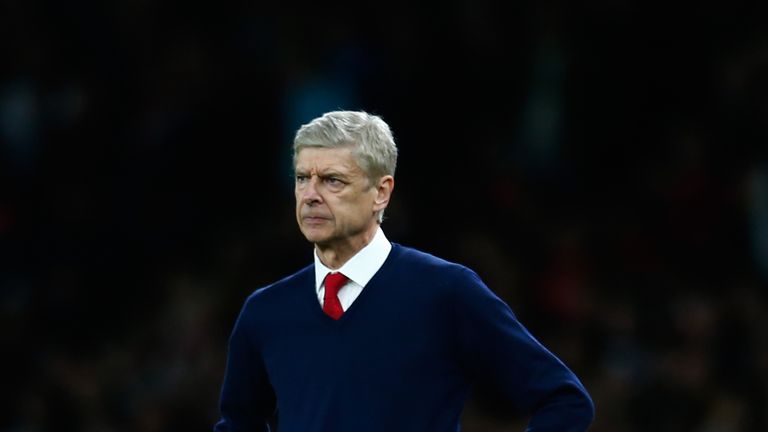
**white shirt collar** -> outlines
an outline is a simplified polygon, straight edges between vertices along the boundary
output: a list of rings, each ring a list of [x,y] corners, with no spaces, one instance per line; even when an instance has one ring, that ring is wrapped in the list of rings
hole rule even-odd
[[[351,280],[362,287],[366,285],[384,263],[388,255],[391,250],[392,246],[384,234],[382,228],[378,227],[377,231],[370,243],[361,249],[340,268],[336,271],[341,272]],[[333,270],[325,266],[320,260],[315,249],[314,257],[315,265],[316,289],[320,289],[327,274]]]

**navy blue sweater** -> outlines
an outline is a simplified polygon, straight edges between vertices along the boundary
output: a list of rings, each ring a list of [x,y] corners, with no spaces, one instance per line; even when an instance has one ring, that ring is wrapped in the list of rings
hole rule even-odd
[[[280,432],[439,432],[458,431],[461,412],[470,388],[476,382],[492,384],[508,399],[511,408],[531,413],[529,431],[585,431],[593,417],[593,403],[579,380],[566,366],[531,336],[504,302],[488,289],[472,270],[394,243],[389,257],[338,322],[323,313],[316,295],[313,265],[252,294],[246,302],[232,332],[220,403],[221,417],[214,431],[270,431],[266,420],[276,413]]]

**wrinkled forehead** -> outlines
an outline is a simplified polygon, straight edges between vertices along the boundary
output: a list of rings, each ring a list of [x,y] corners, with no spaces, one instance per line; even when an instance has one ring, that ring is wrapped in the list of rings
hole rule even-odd
[[[349,147],[335,147],[331,148],[321,147],[305,147],[298,151],[295,160],[295,170],[298,172],[310,173],[315,172],[320,173],[332,170],[351,174],[363,172],[356,160],[352,151]]]

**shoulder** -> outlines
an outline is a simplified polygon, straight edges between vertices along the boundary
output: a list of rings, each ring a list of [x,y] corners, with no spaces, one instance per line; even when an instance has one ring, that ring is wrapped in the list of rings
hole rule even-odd
[[[308,284],[312,284],[314,280],[314,265],[311,264],[288,276],[266,286],[258,288],[249,295],[245,302],[245,308],[249,309],[263,307],[272,307],[277,306],[282,302],[291,300],[299,293],[302,288],[306,288]]]
[[[398,263],[398,267],[412,273],[424,278],[429,278],[431,283],[447,286],[462,286],[480,284],[483,283],[475,271],[459,263],[453,262],[413,248],[393,243],[393,254]]]
[[[468,270],[466,267],[458,263],[452,262],[423,251],[414,248],[394,243],[392,252],[394,257],[399,261],[399,265],[404,266],[410,266],[421,270],[433,272],[446,272],[453,273]]]
[[[466,314],[473,315],[477,314],[482,315],[493,311],[508,314],[510,308],[496,293],[489,288],[474,270],[464,265],[446,260],[412,248],[397,245],[392,250],[397,252],[396,261],[401,280],[409,287],[417,286],[419,289],[408,294],[413,297],[426,296],[436,301],[449,313],[456,317]]]
[[[285,315],[285,312],[298,303],[302,292],[311,289],[314,279],[314,263],[287,277],[266,286],[257,289],[250,294],[245,301],[235,322],[231,338],[233,340],[246,337],[254,344],[263,337],[264,331],[274,327],[275,322]]]

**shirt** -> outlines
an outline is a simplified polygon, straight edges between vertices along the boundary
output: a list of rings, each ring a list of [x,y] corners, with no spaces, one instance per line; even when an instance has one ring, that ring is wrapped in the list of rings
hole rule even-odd
[[[359,295],[368,282],[382,266],[390,253],[392,246],[384,234],[380,226],[371,242],[359,251],[336,271],[325,266],[321,261],[315,249],[315,276],[317,296],[322,307],[324,300],[324,281],[327,274],[334,271],[342,272],[349,280],[339,291],[338,296],[342,307],[345,312]]]

